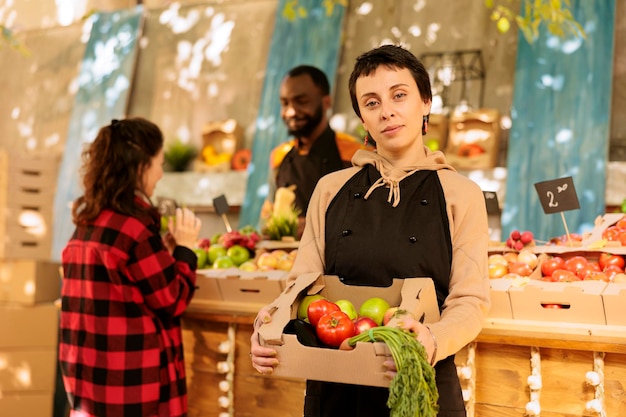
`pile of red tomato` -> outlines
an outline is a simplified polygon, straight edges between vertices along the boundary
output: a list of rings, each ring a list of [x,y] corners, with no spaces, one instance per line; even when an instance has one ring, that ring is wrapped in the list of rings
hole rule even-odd
[[[357,311],[353,303],[348,300],[344,299],[333,302],[320,295],[309,295],[304,297],[298,308],[298,318],[307,321],[313,326],[320,341],[327,346],[336,348],[340,346],[343,341],[377,326],[386,324],[397,310],[397,307],[391,307],[387,301],[379,297],[372,297],[363,302]]]
[[[615,224],[611,226],[604,230],[602,234],[602,238],[608,241],[616,242],[620,242],[621,246],[626,246],[626,216],[625,216]]]
[[[607,252],[602,252],[597,260],[590,260],[581,255],[575,255],[568,258],[560,256],[552,256],[541,262],[542,280],[554,282],[566,282],[586,280],[599,280],[607,282],[623,282],[626,277],[624,273],[624,268],[626,263],[624,256]]]

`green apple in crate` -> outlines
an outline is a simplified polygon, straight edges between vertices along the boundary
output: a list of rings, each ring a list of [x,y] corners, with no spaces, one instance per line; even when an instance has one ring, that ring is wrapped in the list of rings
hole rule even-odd
[[[212,266],[218,258],[222,256],[226,256],[227,250],[223,245],[216,243],[217,244],[212,244],[207,251],[208,255],[209,262]]]
[[[196,253],[197,257],[197,269],[203,269],[208,268],[210,264],[209,261],[209,256],[207,250],[204,249],[200,247],[197,247],[193,249],[194,253]]]
[[[235,244],[227,248],[226,255],[231,258],[235,266],[239,266],[250,259],[250,252],[247,248],[242,246],[243,245]]]

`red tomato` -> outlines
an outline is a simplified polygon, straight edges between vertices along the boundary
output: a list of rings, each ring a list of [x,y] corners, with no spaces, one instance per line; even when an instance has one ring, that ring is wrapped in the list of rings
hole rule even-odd
[[[626,230],[626,216],[625,216],[621,218],[615,225],[618,229],[625,230]]]
[[[572,271],[565,269],[556,269],[552,274],[552,281],[563,282],[580,281],[581,279]]]
[[[324,315],[334,311],[340,311],[340,307],[336,304],[332,302],[325,299],[318,299],[320,300],[315,300],[310,303],[307,309],[307,316],[311,324],[315,327],[317,327],[319,321]]]
[[[543,276],[551,276],[553,272],[558,269],[562,269],[565,262],[563,258],[558,256],[554,256],[549,258],[541,263],[541,268]]]
[[[343,341],[355,335],[355,325],[348,315],[341,311],[334,311],[321,317],[316,328],[316,332],[320,340],[325,344],[332,347],[339,347]]]
[[[602,236],[603,238],[608,240],[609,241],[617,241],[621,229],[616,226],[609,226],[608,228],[603,231]]]
[[[599,261],[599,265],[602,271],[609,265],[614,265],[624,269],[625,263],[626,263],[622,255],[617,255],[605,252],[600,255]]]
[[[589,274],[596,272],[600,272],[601,270],[600,266],[596,263],[589,262],[589,263],[584,266],[576,272],[576,273],[581,280],[585,280]]]
[[[620,266],[612,265],[608,265],[607,267],[603,269],[603,271],[611,281],[616,274],[620,273],[624,273],[624,269],[619,267]]]
[[[596,280],[608,282],[610,281],[609,278],[605,272],[592,272],[586,275],[587,276],[583,279],[586,280]]]
[[[570,258],[565,261],[564,268],[575,273],[576,273],[586,265],[588,264],[588,260],[583,256],[578,255]]]
[[[362,316],[354,320],[355,328],[355,333],[358,334],[369,331],[371,328],[376,327],[378,326],[374,320],[368,317]]]

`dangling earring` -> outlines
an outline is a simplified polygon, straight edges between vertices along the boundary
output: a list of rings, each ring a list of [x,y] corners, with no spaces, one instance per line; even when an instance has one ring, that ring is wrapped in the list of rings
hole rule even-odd
[[[367,146],[369,141],[369,136],[367,133],[364,138],[364,145]]]
[[[422,133],[424,135],[426,135],[428,130],[428,126],[429,116],[427,115],[428,116],[423,116],[423,120]]]

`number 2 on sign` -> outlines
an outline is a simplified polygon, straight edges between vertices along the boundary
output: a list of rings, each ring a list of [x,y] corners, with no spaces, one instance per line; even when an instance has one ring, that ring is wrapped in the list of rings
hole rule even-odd
[[[549,199],[549,204],[548,202],[549,207],[558,207],[558,202],[555,201],[555,197],[553,191],[549,191],[546,193]],[[567,184],[563,184],[562,186],[557,186],[557,192],[559,193],[563,192],[567,190],[568,186]]]

